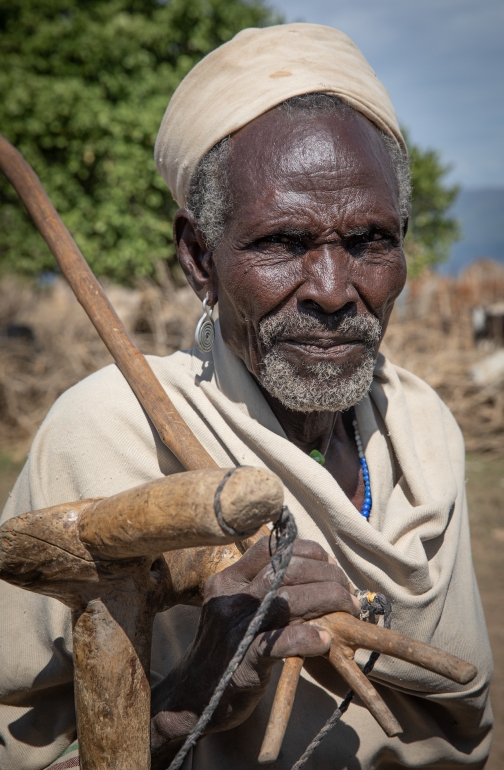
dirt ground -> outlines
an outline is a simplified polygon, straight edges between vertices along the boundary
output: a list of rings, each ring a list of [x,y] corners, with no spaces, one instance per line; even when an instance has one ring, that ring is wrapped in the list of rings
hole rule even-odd
[[[495,730],[493,747],[490,758],[486,766],[486,770],[502,770],[504,766],[504,625],[502,621],[501,601],[504,590],[504,457],[490,459],[486,456],[472,454],[467,457],[467,487],[470,516],[474,564],[485,612],[490,639],[494,656],[495,672],[491,690],[491,697],[495,719]]]
[[[501,609],[504,592],[504,560],[502,554],[504,547],[504,457],[497,458],[482,454],[469,454],[467,460],[467,488],[469,500],[474,562],[486,616],[495,662],[495,673],[491,691],[496,727],[493,749],[485,770],[502,770],[504,766],[504,627]],[[22,459],[0,453],[0,510],[3,506],[23,464]]]

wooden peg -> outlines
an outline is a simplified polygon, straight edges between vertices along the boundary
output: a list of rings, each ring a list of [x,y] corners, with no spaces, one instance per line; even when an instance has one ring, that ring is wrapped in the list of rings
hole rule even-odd
[[[304,661],[303,657],[294,656],[285,660],[281,675],[278,684],[267,728],[258,759],[260,764],[274,762],[279,755],[285,732],[293,706],[297,685]]]

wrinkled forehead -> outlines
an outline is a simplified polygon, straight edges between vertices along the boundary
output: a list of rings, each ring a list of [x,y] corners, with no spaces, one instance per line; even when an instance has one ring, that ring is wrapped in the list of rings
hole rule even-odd
[[[381,196],[397,197],[397,184],[391,160],[380,134],[371,122],[355,111],[329,113],[303,112],[292,114],[280,107],[272,110],[249,124],[232,137],[228,169],[230,188],[236,213],[246,206],[284,201],[289,199],[291,193],[299,197],[325,198],[342,194],[348,195],[353,190],[362,198]]]

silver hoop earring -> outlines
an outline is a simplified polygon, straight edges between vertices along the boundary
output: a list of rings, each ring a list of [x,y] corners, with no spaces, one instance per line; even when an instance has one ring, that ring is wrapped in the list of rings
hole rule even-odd
[[[195,334],[195,343],[199,351],[203,353],[208,353],[213,347],[215,337],[214,324],[212,319],[213,307],[207,307],[208,299],[206,296],[202,303],[203,309],[203,314],[196,327]]]

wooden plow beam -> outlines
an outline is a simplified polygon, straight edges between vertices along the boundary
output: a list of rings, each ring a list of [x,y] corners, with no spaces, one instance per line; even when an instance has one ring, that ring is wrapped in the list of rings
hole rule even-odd
[[[222,531],[215,515],[214,497],[226,474],[225,468],[175,474],[100,500],[83,500],[17,516],[0,526],[0,578],[12,584],[59,600],[72,610],[75,695],[81,769],[86,770],[106,770],[114,757],[114,770],[147,770],[150,766],[150,660],[154,614],[179,603],[181,596],[199,593],[202,582],[216,571],[211,561],[201,563],[198,570],[186,570],[173,581],[169,552],[175,549],[231,544],[236,539]],[[277,520],[283,506],[283,486],[275,474],[256,468],[242,467],[226,480],[219,497],[223,520],[238,531],[257,531],[264,523]]]
[[[15,188],[74,292],[163,441],[188,471],[217,468],[216,464],[181,418],[144,357],[130,338],[102,289],[50,201],[37,176],[15,148],[0,135],[0,167]],[[399,724],[375,689],[352,660],[358,647],[382,652],[426,668],[461,684],[471,681],[477,673],[475,667],[442,651],[386,629],[367,625],[341,612],[312,622],[328,629],[332,639],[330,660],[368,708],[388,735],[400,733]],[[89,665],[95,673],[76,675],[76,701],[83,770],[104,770],[110,765],[105,757],[115,756],[117,770],[134,767],[138,770],[148,770],[150,763],[148,752],[147,688],[146,677],[150,631],[139,634],[143,640],[138,654],[143,674],[138,676],[138,697],[144,705],[142,709],[131,707],[131,718],[140,720],[132,734],[142,735],[142,746],[137,752],[138,761],[132,762],[129,745],[126,752],[124,723],[117,729],[118,714],[112,710],[107,729],[107,742],[103,742],[94,756],[89,748],[92,728],[85,715],[93,712],[93,692],[103,693],[102,669],[98,663],[99,658],[80,660],[78,650],[74,661],[81,672]],[[210,575],[239,559],[244,548],[269,530],[262,528],[256,536],[243,543],[241,551],[234,545],[224,548],[213,546],[205,559],[200,548],[166,553],[158,564],[171,565],[170,579],[179,584],[171,589],[173,603],[185,602],[190,595],[193,601],[201,594],[203,583]],[[302,664],[301,658],[286,660],[259,761],[270,762],[277,758],[290,713]],[[143,624],[151,627],[154,613],[164,606],[154,588],[147,581],[144,564],[140,583],[149,601],[138,595],[132,613],[121,617],[122,627],[128,629],[121,654],[124,660],[132,659],[132,640]],[[124,578],[133,583],[137,567],[126,560],[115,562]],[[112,614],[106,607],[108,599],[97,598],[104,608],[91,635],[99,628],[106,629]],[[181,548],[189,544],[179,531],[172,547]],[[141,552],[134,559],[147,559],[152,567],[152,553]],[[88,511],[81,512],[81,503],[69,507],[85,519]],[[95,583],[100,570],[97,565],[89,567]],[[82,624],[90,622],[89,613],[81,612]],[[105,563],[110,564],[112,549],[106,556]],[[37,591],[35,581],[25,587]],[[196,519],[192,524],[197,530],[202,524]],[[109,515],[116,514],[111,507],[105,508]],[[108,718],[104,712],[100,718],[104,724]],[[0,577],[9,580],[8,572],[3,572]]]

